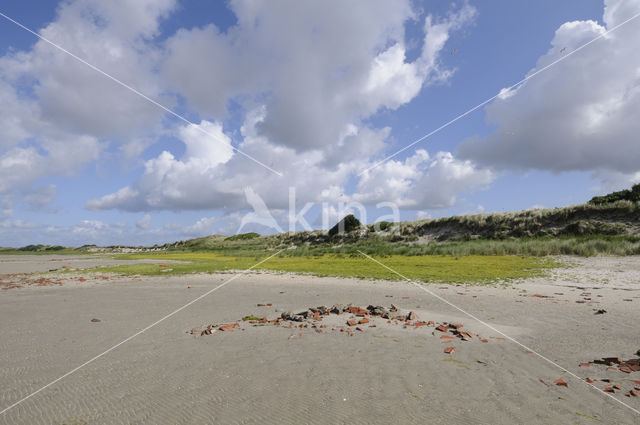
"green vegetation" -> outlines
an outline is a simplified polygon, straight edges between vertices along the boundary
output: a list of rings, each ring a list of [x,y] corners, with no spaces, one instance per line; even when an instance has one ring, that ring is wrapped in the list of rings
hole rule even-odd
[[[531,257],[509,256],[470,256],[460,257],[435,255],[427,256],[418,256],[390,255],[379,259],[384,264],[411,279],[428,282],[444,282],[449,283],[462,282],[483,283],[544,275],[547,270],[558,265],[554,260]],[[403,280],[399,276],[360,254],[354,255],[276,256],[261,264],[255,269],[272,271],[305,273],[319,276],[330,276],[395,280]],[[166,272],[157,264],[135,264],[96,269],[102,273],[111,273],[152,275],[181,274],[238,270],[244,270],[257,263],[259,259],[254,257],[224,256],[213,253],[173,253],[169,254],[141,254],[122,256],[118,258],[137,259],[176,260],[185,261],[171,264],[172,272]]]
[[[225,238],[226,241],[247,240],[253,239],[261,236],[260,235],[260,234],[253,232],[248,233],[238,234]]]
[[[615,192],[602,196],[597,196],[592,198],[588,204],[601,205],[609,204],[620,201],[640,202],[640,184],[635,184],[637,185],[632,186],[631,190],[624,190]]]
[[[329,230],[328,235],[330,237],[338,235],[342,233],[349,233],[360,228],[361,224],[359,220],[352,214],[349,214],[341,220]]]

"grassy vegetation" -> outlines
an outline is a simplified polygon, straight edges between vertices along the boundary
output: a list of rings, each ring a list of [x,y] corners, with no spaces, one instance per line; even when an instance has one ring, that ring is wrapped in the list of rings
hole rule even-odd
[[[466,282],[481,283],[539,276],[557,265],[553,260],[533,257],[507,256],[469,256],[461,257],[433,255],[429,256],[413,256],[392,255],[379,258],[381,262],[409,278],[427,282]],[[270,259],[256,268],[260,270],[306,273],[318,276],[330,276],[398,280],[402,279],[395,274],[361,255],[284,256],[278,256]],[[133,259],[180,260],[189,262],[164,264],[162,268],[159,264],[133,264],[99,269],[100,272],[127,274],[158,275],[210,272],[246,269],[258,262],[258,258],[246,256],[225,256],[214,253],[174,253],[170,254],[141,254],[120,256],[120,258]],[[168,272],[162,272],[168,268],[173,269]]]

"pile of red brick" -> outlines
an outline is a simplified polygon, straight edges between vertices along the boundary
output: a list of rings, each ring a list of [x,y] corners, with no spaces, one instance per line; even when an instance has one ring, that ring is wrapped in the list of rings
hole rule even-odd
[[[405,329],[409,328],[418,329],[424,327],[434,327],[434,333],[441,333],[440,339],[444,342],[458,339],[464,341],[469,341],[474,338],[478,338],[482,343],[489,341],[469,331],[462,330],[463,324],[420,320],[415,312],[402,313],[393,304],[388,308],[381,306],[370,305],[366,308],[352,305],[336,304],[330,307],[323,306],[313,307],[299,313],[285,312],[281,313],[280,317],[269,319],[267,317],[245,316],[242,322],[255,326],[273,325],[289,329],[314,329],[318,334],[327,331],[338,331],[350,336],[354,335],[358,332],[364,332],[365,327],[376,328],[381,320],[388,324],[401,326]],[[204,331],[195,329],[186,333],[197,334],[203,336],[213,334],[216,330],[227,332],[237,329],[242,329],[239,321],[235,323],[219,325],[208,325]],[[330,328],[327,324],[320,323],[331,316],[335,319],[342,315],[347,316],[342,323],[334,321]],[[448,346],[444,351],[451,354],[456,350]],[[265,306],[270,304],[258,304],[258,306]]]

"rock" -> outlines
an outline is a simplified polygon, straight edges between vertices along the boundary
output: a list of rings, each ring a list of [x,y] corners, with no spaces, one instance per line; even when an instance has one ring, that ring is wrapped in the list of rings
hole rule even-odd
[[[330,313],[337,314],[341,314],[344,310],[345,309],[343,305],[341,304],[334,304],[330,309]]]
[[[92,318],[94,319],[90,319],[92,320],[90,321],[94,323],[101,322],[101,320],[96,318]]]
[[[607,313],[607,311],[603,309],[600,309],[598,310],[593,314],[598,315]]]
[[[413,321],[417,319],[418,319],[418,315],[415,312],[411,311],[406,317],[407,320]]]
[[[387,310],[382,306],[377,306],[369,305],[367,308],[371,315],[375,316],[379,316],[383,317],[388,314]]]

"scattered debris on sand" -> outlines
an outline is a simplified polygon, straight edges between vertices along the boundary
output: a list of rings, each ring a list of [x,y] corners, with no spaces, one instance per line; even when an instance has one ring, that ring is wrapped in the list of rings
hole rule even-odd
[[[603,358],[594,360],[588,363],[589,364],[604,365],[608,366],[607,370],[614,370],[616,369],[627,374],[640,371],[640,357],[634,359],[624,360],[618,357],[603,357]],[[640,356],[640,349],[636,354]],[[585,363],[581,363],[580,366],[587,364]]]
[[[211,335],[217,331],[245,330],[244,326],[248,325],[254,327],[271,325],[287,329],[307,329],[312,330],[316,333],[333,332],[339,332],[351,337],[360,332],[365,332],[365,328],[375,328],[379,325],[394,326],[400,326],[404,329],[410,329],[433,328],[432,334],[438,333],[443,342],[462,341],[470,341],[475,338],[483,342],[489,341],[468,330],[463,330],[464,325],[460,323],[455,323],[428,321],[421,320],[415,311],[401,312],[393,303],[388,308],[378,305],[370,305],[365,308],[353,305],[335,304],[331,307],[323,306],[313,307],[297,313],[289,311],[282,312],[278,317],[270,319],[265,316],[251,314],[243,317],[235,323],[218,325],[211,324],[203,328],[193,328],[188,334],[199,336]],[[453,354],[455,347],[449,347],[444,350],[448,354]],[[302,334],[293,334],[289,339],[300,339]],[[259,303],[257,307],[272,306],[267,303]]]

